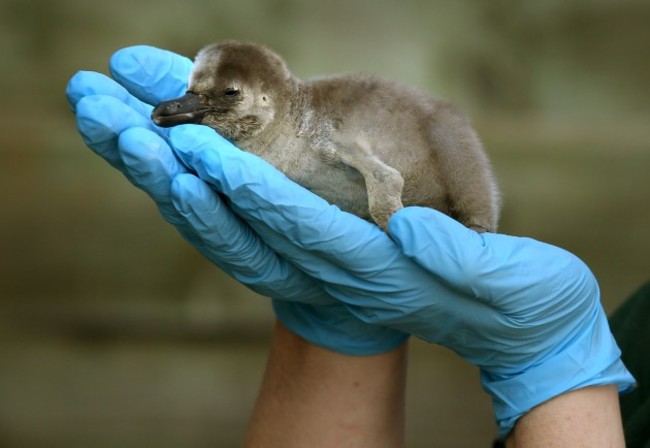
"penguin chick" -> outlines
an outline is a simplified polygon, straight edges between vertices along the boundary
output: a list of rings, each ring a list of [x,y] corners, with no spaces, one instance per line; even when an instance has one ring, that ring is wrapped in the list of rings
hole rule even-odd
[[[168,127],[185,123],[199,123],[209,126],[244,150],[262,157],[296,182],[344,210],[374,222],[385,229],[391,215],[404,206],[415,205],[436,208],[476,231],[495,231],[499,212],[499,194],[489,161],[477,136],[466,117],[450,103],[435,99],[414,88],[376,77],[364,75],[339,75],[311,81],[302,81],[292,75],[282,58],[267,48],[255,44],[230,41],[208,45],[197,54],[185,96],[158,104],[152,113],[152,119],[159,126]]]

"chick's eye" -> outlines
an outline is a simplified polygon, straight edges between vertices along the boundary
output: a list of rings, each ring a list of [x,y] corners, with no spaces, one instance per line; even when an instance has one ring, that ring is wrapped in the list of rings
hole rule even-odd
[[[224,95],[227,97],[235,97],[239,95],[240,94],[240,90],[236,88],[228,88],[224,90]]]

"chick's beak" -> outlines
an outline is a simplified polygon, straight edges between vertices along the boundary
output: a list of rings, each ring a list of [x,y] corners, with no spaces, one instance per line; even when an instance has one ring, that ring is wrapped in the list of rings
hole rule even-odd
[[[161,102],[153,109],[151,117],[155,124],[162,127],[171,127],[176,125],[192,123],[200,123],[203,118],[210,108],[206,105],[202,103],[202,97],[196,94],[189,92],[183,96],[172,100]]]

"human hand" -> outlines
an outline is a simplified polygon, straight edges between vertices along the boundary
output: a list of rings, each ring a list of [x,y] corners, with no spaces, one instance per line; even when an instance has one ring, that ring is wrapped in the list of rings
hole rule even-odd
[[[483,386],[492,397],[502,436],[510,431],[517,419],[534,407],[560,394],[586,386],[616,384],[621,390],[631,387],[634,381],[621,362],[619,350],[611,334],[600,302],[597,283],[588,268],[575,256],[559,248],[530,239],[488,233],[478,234],[435,210],[412,207],[397,212],[388,223],[392,239],[371,224],[341,211],[293,183],[258,158],[231,148],[220,147],[218,138],[208,129],[198,130],[181,127],[171,130],[170,143],[178,155],[211,188],[229,198],[232,208],[279,254],[322,283],[329,295],[346,304],[351,312],[365,322],[390,327],[448,347],[480,368]],[[284,324],[299,334],[309,329],[310,319],[303,311],[293,312],[294,303],[285,302],[275,310]]]
[[[248,225],[234,214],[225,202],[187,169],[174,155],[168,143],[168,130],[154,126],[150,119],[152,104],[183,93],[192,64],[190,60],[169,52],[149,47],[140,46],[121,50],[112,57],[110,67],[113,79],[94,72],[80,72],[74,75],[67,86],[67,97],[76,116],[78,129],[85,143],[95,152],[124,174],[135,186],[143,190],[153,199],[165,220],[175,226],[182,236],[218,267],[257,293],[274,298],[280,309],[284,301],[300,301],[291,310],[309,314],[311,329],[302,335],[317,344],[348,354],[370,354],[384,352],[401,344],[408,336],[398,331],[361,322],[327,294],[322,285],[272,250]],[[237,149],[210,130],[216,140],[218,148]],[[186,128],[190,141],[192,133],[202,128]]]

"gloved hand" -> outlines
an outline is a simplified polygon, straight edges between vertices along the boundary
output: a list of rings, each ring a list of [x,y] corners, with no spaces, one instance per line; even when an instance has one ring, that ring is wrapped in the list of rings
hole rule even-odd
[[[322,284],[328,294],[348,306],[349,311],[365,322],[390,327],[447,347],[480,368],[483,387],[491,395],[502,437],[510,431],[518,418],[534,407],[560,394],[586,386],[616,384],[621,391],[632,387],[634,380],[620,360],[620,352],[610,332],[600,300],[597,282],[585,264],[573,255],[559,248],[530,239],[488,233],[478,234],[433,209],[411,207],[398,211],[388,223],[392,239],[375,226],[342,211],[293,183],[262,160],[225,144],[210,128],[182,127],[171,129],[169,141],[176,154],[214,191],[227,197],[233,210],[276,252]],[[291,302],[285,302],[275,310],[283,322],[298,334],[309,334],[311,321],[308,313]],[[189,197],[185,207],[194,207],[194,213],[186,216],[190,225],[205,221],[200,212],[201,203]]]
[[[197,248],[206,258],[243,284],[259,294],[275,298],[280,309],[285,301],[300,301],[291,309],[309,316],[308,329],[303,329],[302,335],[314,343],[343,353],[361,355],[385,352],[401,344],[409,336],[396,330],[364,323],[356,318],[326,293],[321,283],[303,272],[268,247],[248,225],[234,214],[223,200],[186,169],[174,155],[167,142],[168,130],[156,127],[150,120],[151,104],[183,94],[192,64],[190,60],[166,51],[140,45],[117,52],[111,60],[110,68],[114,80],[98,73],[81,71],[74,75],[67,87],[67,98],[76,116],[78,129],[85,143],[95,152],[124,174],[134,185],[143,190],[154,200],[165,220],[174,225],[185,239]],[[226,141],[218,138],[218,144],[239,151]]]

